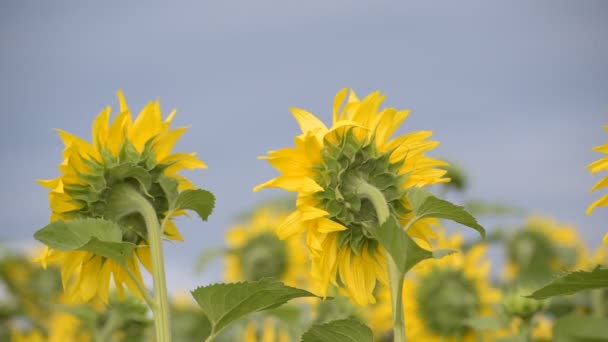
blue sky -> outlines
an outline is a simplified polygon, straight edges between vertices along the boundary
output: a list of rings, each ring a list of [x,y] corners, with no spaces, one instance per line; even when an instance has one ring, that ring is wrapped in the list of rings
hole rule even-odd
[[[91,121],[108,103],[117,109],[116,90],[122,88],[132,109],[139,109],[149,100],[159,98],[165,114],[177,107],[176,126],[192,125],[177,147],[178,151],[197,151],[210,169],[189,174],[197,184],[215,192],[219,201],[210,222],[179,220],[186,242],[167,246],[167,257],[172,268],[168,285],[177,290],[203,278],[191,279],[190,266],[201,249],[222,244],[225,230],[236,214],[281,192],[269,191],[253,194],[251,188],[277,174],[256,156],[290,144],[298,128],[287,109],[291,106],[306,108],[328,122],[334,94],[342,87],[351,87],[363,94],[378,89],[387,95],[387,106],[412,109],[411,115],[397,133],[430,128],[441,144],[432,155],[460,162],[468,171],[473,182],[466,196],[508,202],[576,225],[593,247],[608,228],[608,211],[600,209],[587,218],[583,210],[599,195],[587,193],[598,177],[589,175],[584,166],[600,157],[590,147],[608,142],[608,135],[600,126],[608,124],[608,3],[604,1],[418,1],[258,1],[189,1],[133,3],[107,1],[98,3],[31,1],[1,2],[0,9],[0,98],[3,108],[0,142],[3,188],[0,197],[4,227],[0,232],[1,241],[30,241],[33,232],[47,223],[49,213],[46,191],[33,180],[57,177],[62,145],[53,129],[61,128],[89,139]]]

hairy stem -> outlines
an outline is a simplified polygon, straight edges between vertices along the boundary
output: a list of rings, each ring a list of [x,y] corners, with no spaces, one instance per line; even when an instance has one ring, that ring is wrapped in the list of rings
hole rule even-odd
[[[147,229],[148,241],[150,249],[152,262],[152,274],[154,286],[154,300],[153,305],[149,308],[153,311],[156,336],[157,342],[171,342],[171,337],[169,307],[164,266],[164,261],[162,245],[162,230],[155,209],[149,201],[133,188],[129,186],[123,186],[118,190],[123,199],[129,202],[133,207],[133,209],[141,214],[143,218]]]
[[[390,255],[386,252],[386,257],[388,265],[391,297],[394,342],[406,342],[405,327],[405,320],[403,306],[403,285],[405,273],[401,272]],[[379,225],[381,225],[389,218],[390,214],[389,208],[385,198],[381,191],[363,180],[357,181],[357,190],[358,194],[367,199],[372,203],[375,209]]]

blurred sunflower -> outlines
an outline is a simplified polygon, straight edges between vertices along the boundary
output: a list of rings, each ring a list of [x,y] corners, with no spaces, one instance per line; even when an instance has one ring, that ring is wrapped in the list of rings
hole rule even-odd
[[[262,208],[257,210],[248,221],[231,227],[226,236],[226,241],[229,252],[226,256],[225,280],[232,282],[247,280],[255,281],[265,277],[275,277],[290,286],[300,287],[305,284],[306,275],[304,270],[308,268],[307,261],[304,251],[304,244],[301,238],[297,236],[293,236],[283,241],[277,238],[274,231],[286,218],[287,214],[272,208]]]
[[[58,132],[64,144],[63,161],[59,167],[61,175],[55,179],[38,181],[42,186],[50,188],[49,199],[52,212],[51,221],[62,220],[67,221],[77,218],[106,218],[106,209],[109,205],[113,187],[124,184],[129,184],[147,198],[155,208],[159,220],[164,219],[168,205],[167,194],[194,188],[192,182],[177,174],[181,170],[207,167],[192,153],[171,153],[172,148],[187,128],[170,129],[170,124],[175,114],[175,110],[163,121],[158,100],[147,104],[134,121],[121,91],[119,91],[120,112],[113,121],[109,122],[111,107],[104,109],[94,121],[92,129],[92,143],[62,130]],[[84,251],[63,251],[46,248],[39,260],[45,268],[48,262],[60,264],[63,285],[69,302],[86,302],[96,297],[107,304],[110,279],[113,278],[120,297],[124,295],[124,286],[136,296],[141,297],[137,282],[143,284],[140,268],[140,263],[150,272],[151,264],[145,223],[140,215],[134,214],[122,218],[118,223],[122,230],[122,240],[139,245],[135,253],[127,258],[127,271],[112,260]],[[183,240],[174,223],[168,221],[165,225],[164,236],[172,240]]]
[[[608,170],[608,156],[603,156],[602,158],[588,165],[586,169],[589,169],[592,174],[602,171]],[[594,202],[587,208],[586,213],[588,216],[596,208],[602,206],[608,206],[608,194],[606,194]],[[592,187],[591,191],[595,191],[604,188],[608,185],[608,176],[605,176]],[[594,147],[593,150],[604,154],[608,154],[608,144],[598,146]],[[604,237],[603,242],[608,244],[608,232]],[[608,126],[604,126],[604,130],[608,131]]]
[[[428,342],[471,341],[478,341],[478,337],[483,335],[485,340],[491,341],[494,332],[477,333],[465,324],[466,319],[481,316],[488,316],[494,314],[494,306],[501,301],[501,293],[492,287],[489,281],[490,262],[485,255],[487,249],[486,245],[476,245],[464,253],[459,252],[437,260],[426,261],[415,266],[408,274],[404,283],[403,292],[407,340]],[[388,287],[383,287],[379,289],[379,302],[368,312],[370,325],[379,341],[390,341],[392,325],[391,314],[390,293]],[[437,248],[458,249],[462,246],[462,236],[458,234],[447,237],[440,230],[436,244],[432,245]]]
[[[551,278],[554,273],[571,269],[582,262],[586,253],[584,245],[574,226],[558,223],[554,219],[540,216],[530,216],[525,223],[525,227],[514,234],[507,243],[507,261],[504,274],[509,281],[517,280],[521,283],[532,287],[541,284]]]
[[[11,341],[16,342],[62,342],[66,341],[75,342],[88,342],[93,341],[91,334],[83,326],[78,318],[67,313],[61,312],[54,312],[47,320],[45,326],[48,328],[46,333],[43,332],[37,329],[33,329],[27,332],[23,332],[15,329],[11,330]]]
[[[330,283],[343,288],[354,302],[360,306],[375,302],[373,291],[377,282],[387,283],[386,257],[383,249],[371,236],[370,231],[379,225],[372,203],[359,193],[359,189],[371,186],[381,191],[389,206],[391,214],[405,224],[412,216],[405,194],[408,188],[425,186],[448,181],[444,176],[446,163],[427,157],[424,153],[436,147],[439,143],[427,140],[433,133],[429,131],[418,131],[391,139],[392,134],[409,114],[408,110],[399,111],[393,108],[379,109],[384,97],[378,92],[371,93],[361,101],[352,90],[347,100],[348,88],[337,92],[334,102],[332,126],[329,128],[314,115],[304,110],[294,108],[290,109],[303,132],[295,138],[295,146],[269,152],[268,156],[261,157],[281,172],[280,176],[255,187],[254,191],[269,187],[276,187],[297,193],[296,210],[290,214],[276,230],[280,240],[306,232],[306,241],[312,260],[311,275],[320,286],[317,290],[321,295],[326,295]],[[426,240],[435,236],[429,224],[417,223],[408,230],[409,235]]]
[[[244,333],[244,342],[290,342],[291,340],[288,329],[279,326],[275,320],[271,318],[266,318],[262,326],[260,327],[253,321],[247,323]]]

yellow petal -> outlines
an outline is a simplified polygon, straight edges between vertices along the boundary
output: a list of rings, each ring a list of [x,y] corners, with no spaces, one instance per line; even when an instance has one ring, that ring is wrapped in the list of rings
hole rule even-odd
[[[320,233],[330,233],[339,231],[343,231],[347,229],[346,227],[339,223],[327,218],[320,218],[317,222],[319,223],[318,224],[317,228]]]
[[[119,99],[120,111],[121,113],[129,111],[124,95],[121,89],[120,88],[117,92],[117,95]]]
[[[162,118],[158,104],[154,102],[151,102],[143,108],[141,112],[135,120],[129,134],[130,139],[137,151],[141,152],[146,142],[159,133],[162,125]]]
[[[311,113],[299,108],[289,108],[298,123],[303,133],[310,131],[319,131],[326,132],[327,128],[325,124],[315,116]]]
[[[182,169],[186,169],[191,170],[200,168],[204,170],[208,166],[196,157],[196,153],[177,153],[169,156],[162,160],[159,160],[160,163],[171,164],[165,170],[165,174],[169,175],[173,175],[182,170]]]
[[[81,299],[86,303],[96,295],[99,284],[98,279],[99,272],[101,267],[101,257],[97,256],[93,256],[93,257],[83,264],[78,283],[77,287],[80,294]]]
[[[131,124],[131,117],[129,111],[123,111],[116,117],[110,126],[108,132],[107,142],[107,146],[113,155],[117,155],[126,137],[128,128]]]
[[[151,274],[153,273],[152,269],[152,265],[150,248],[147,246],[141,246],[141,245],[136,249],[136,253],[139,260],[146,270]]]
[[[109,291],[109,285],[112,272],[112,267],[109,260],[105,260],[101,269],[99,273],[99,285],[97,290],[99,299],[104,303],[108,305]]]
[[[172,220],[169,220],[165,225],[164,230],[164,236],[170,240],[177,241],[184,241],[183,237],[178,229]]]
[[[605,187],[608,186],[608,177],[605,177],[598,182],[592,187],[591,191],[594,191]]]
[[[587,166],[587,167],[593,175],[594,174],[600,171],[603,171],[608,169],[608,157],[606,157],[592,163]]]
[[[339,121],[340,117],[340,113],[339,110],[341,106],[345,99],[349,89],[347,88],[343,88],[337,93],[334,99],[333,108],[333,124],[335,124]]]
[[[287,216],[281,224],[275,229],[275,233],[276,233],[279,239],[284,240],[290,237],[300,233],[304,231],[305,227],[302,223],[301,212],[297,210]]]
[[[108,134],[108,127],[109,119],[111,111],[111,107],[108,106],[102,111],[100,113],[94,121],[92,128],[93,145],[98,149],[105,148],[107,140]]]
[[[300,177],[296,176],[292,177],[288,176],[280,176],[278,177],[259,185],[255,187],[253,191],[256,192],[263,188],[267,187],[271,187],[282,188],[288,191],[299,192],[312,193],[324,190],[321,186],[312,179],[307,177]]]
[[[587,209],[586,211],[586,215],[590,215],[593,210],[598,207],[603,206],[608,206],[608,194],[606,194],[596,201],[591,204]]]
[[[161,133],[157,135],[154,139],[153,147],[157,160],[161,162],[165,160],[169,155],[171,151],[175,145],[177,141],[185,132],[189,128],[185,127]]]

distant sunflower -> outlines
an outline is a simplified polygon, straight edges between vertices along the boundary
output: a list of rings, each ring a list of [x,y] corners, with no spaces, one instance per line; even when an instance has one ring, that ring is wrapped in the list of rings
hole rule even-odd
[[[306,240],[312,259],[311,275],[320,285],[318,291],[325,296],[330,283],[344,288],[349,297],[359,306],[375,302],[373,293],[377,280],[383,283],[388,282],[384,249],[371,237],[370,230],[377,228],[379,223],[372,203],[357,192],[361,184],[371,185],[381,191],[390,207],[391,214],[405,224],[413,217],[406,196],[407,189],[449,181],[444,177],[446,163],[427,157],[424,153],[437,146],[438,142],[426,140],[433,134],[429,131],[418,131],[390,139],[392,135],[409,113],[408,109],[400,111],[393,108],[379,109],[384,97],[376,91],[360,101],[352,90],[347,101],[348,89],[343,89],[337,93],[334,101],[332,126],[329,128],[314,115],[304,110],[294,108],[290,109],[303,132],[295,138],[295,146],[269,152],[268,156],[261,157],[282,173],[279,176],[254,188],[254,192],[267,187],[276,187],[297,193],[296,210],[290,214],[276,230],[279,238],[283,239],[306,232]],[[424,239],[435,236],[429,224],[414,224],[408,231],[411,236]]]
[[[437,342],[478,341],[479,334],[464,324],[465,319],[480,316],[488,316],[494,314],[494,306],[500,302],[501,296],[500,292],[492,287],[489,281],[490,262],[485,255],[487,247],[483,245],[477,245],[465,252],[458,252],[440,259],[427,261],[416,265],[408,274],[405,280],[403,291],[405,320],[407,339],[413,341]],[[379,291],[379,303],[372,307],[369,313],[370,323],[379,341],[389,341],[392,328],[390,294],[388,287],[382,287]],[[462,236],[457,234],[448,238],[440,231],[436,244],[432,244],[437,248],[460,249],[462,242]],[[483,332],[484,338],[491,342],[493,332]]]
[[[55,179],[38,181],[42,186],[50,188],[49,199],[52,212],[51,221],[62,220],[67,221],[78,218],[104,218],[113,186],[125,183],[132,184],[149,200],[156,210],[159,220],[163,219],[168,208],[167,191],[175,192],[195,188],[191,182],[177,173],[182,170],[207,167],[192,153],[171,153],[172,148],[187,128],[170,129],[170,124],[175,114],[174,110],[163,122],[159,102],[149,102],[134,121],[123,95],[119,90],[120,113],[109,123],[111,107],[104,108],[92,125],[92,143],[62,130],[58,132],[64,144],[63,161],[59,167],[61,175]],[[48,262],[60,264],[63,285],[69,302],[87,302],[95,297],[107,303],[110,278],[114,279],[119,295],[124,294],[124,286],[137,296],[141,297],[136,281],[143,284],[140,268],[140,263],[150,272],[151,266],[146,227],[140,215],[129,215],[118,222],[123,232],[122,240],[139,245],[135,253],[127,258],[126,264],[136,279],[132,279],[125,270],[112,260],[84,251],[62,251],[46,248],[39,260],[45,268]],[[164,237],[173,240],[182,240],[181,234],[172,222],[168,221],[165,226]]]
[[[274,231],[285,219],[287,214],[271,208],[262,208],[257,210],[248,221],[234,226],[227,232],[226,239],[229,252],[226,257],[225,279],[232,282],[244,280],[255,281],[265,277],[275,277],[290,286],[304,286],[306,276],[305,271],[308,267],[306,257],[304,253],[304,242],[299,236],[293,236],[284,241],[277,238]]]
[[[523,229],[516,232],[507,243],[507,263],[505,269],[507,280],[517,279],[528,286],[535,286],[543,283],[550,279],[553,273],[569,270],[581,263],[585,256],[585,247],[577,232],[576,228],[570,225],[558,223],[554,219],[540,216],[529,216]]]
[[[608,156],[603,156],[602,158],[592,163],[587,166],[587,167],[593,175],[598,172],[608,170]],[[587,208],[586,213],[588,216],[596,208],[602,206],[608,206],[608,194],[606,194],[594,202]],[[605,176],[598,182],[592,187],[591,191],[595,191],[604,188],[608,185],[608,176]],[[608,154],[608,144],[598,146],[594,147],[593,150],[604,154]],[[604,237],[603,242],[608,244],[608,232]],[[608,131],[608,126],[604,126],[604,130]]]
[[[264,321],[261,327],[254,321],[248,322],[245,328],[243,339],[244,342],[290,342],[291,340],[288,329],[284,327],[280,327],[276,320],[269,317],[264,320]]]

